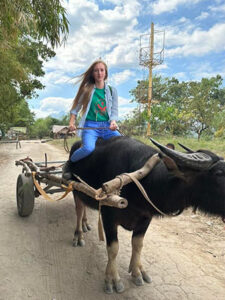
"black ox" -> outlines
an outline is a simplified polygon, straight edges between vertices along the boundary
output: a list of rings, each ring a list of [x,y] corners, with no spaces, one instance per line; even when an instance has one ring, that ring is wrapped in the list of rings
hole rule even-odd
[[[185,209],[189,207],[197,208],[205,213],[220,216],[225,219],[225,163],[223,159],[210,151],[202,150],[195,152],[185,147],[186,153],[176,151],[163,146],[152,140],[161,150],[162,158],[152,171],[141,182],[149,197],[156,207],[164,213],[170,215],[180,213]],[[121,196],[128,200],[128,207],[121,209],[106,206],[102,206],[102,217],[105,234],[107,242],[108,262],[105,274],[105,291],[108,293],[113,293],[113,286],[117,292],[123,292],[124,286],[119,275],[116,264],[116,259],[119,249],[117,234],[117,230],[119,225],[129,231],[133,231],[132,238],[132,254],[130,262],[129,270],[136,285],[142,285],[143,281],[150,282],[151,280],[141,263],[140,259],[144,236],[153,216],[159,216],[160,214],[152,205],[148,203],[134,183],[130,183],[122,188]],[[105,182],[110,180],[122,173],[132,172],[142,167],[149,158],[158,151],[154,148],[128,137],[117,137],[106,141],[98,141],[95,151],[88,157],[76,163],[72,164],[71,171],[79,176],[91,186],[97,189]],[[84,241],[82,231],[82,225],[87,225],[84,213],[85,211],[83,203],[91,208],[98,209],[98,202],[92,198],[80,192],[75,191],[74,196],[77,212],[77,225],[74,237],[74,244],[84,245]],[[79,141],[72,146],[71,153],[81,145]]]

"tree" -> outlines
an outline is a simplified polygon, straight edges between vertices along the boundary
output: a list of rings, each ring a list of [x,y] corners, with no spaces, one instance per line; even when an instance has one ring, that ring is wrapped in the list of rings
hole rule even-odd
[[[61,0],[1,0],[0,5],[0,18],[1,22],[0,37],[3,42],[3,47],[7,48],[10,46],[7,42],[13,40],[16,42],[22,35],[27,34],[37,40],[43,39],[51,43],[52,49],[66,41],[68,33],[68,22],[65,9],[61,4]]]
[[[225,121],[224,123],[225,117],[225,107],[224,105],[223,110],[219,111],[218,114],[215,115],[213,121],[213,127],[215,131],[214,135],[216,136],[214,137],[221,137],[225,138]]]
[[[175,78],[163,78],[160,76],[153,76],[153,101],[151,105],[151,127],[153,132],[162,132],[176,135],[183,134],[190,134],[197,133],[199,140],[204,131],[211,135],[215,132],[221,133],[224,129],[224,123],[221,111],[223,109],[225,101],[225,90],[222,86],[222,77],[218,75],[209,79],[204,78],[199,82],[192,81],[188,82],[180,82]],[[136,120],[131,122],[135,126],[145,125],[148,121],[147,106],[147,100],[148,80],[137,81],[137,87],[130,91],[133,98],[132,101],[136,102],[143,108],[134,110],[132,118]],[[138,120],[140,120],[139,125],[138,124]]]
[[[57,125],[64,125],[69,124],[70,116],[69,114],[66,115],[61,118],[61,120],[59,120],[59,124]]]
[[[43,61],[46,61],[55,55],[53,48],[64,42],[68,33],[68,22],[65,10],[61,5],[60,0],[1,0],[0,5],[0,97],[0,123],[4,124],[8,123],[8,114],[11,114],[13,109],[24,99],[29,99],[36,96],[36,90],[44,87],[38,79],[40,77],[44,75],[43,66]],[[47,45],[47,43],[50,43],[52,50]]]
[[[186,84],[182,82],[181,84],[176,78],[165,78],[157,75],[153,77],[153,101],[151,105],[151,127],[154,132],[168,132],[172,134],[179,134],[185,131],[186,125],[185,119],[182,114],[183,104],[183,98],[185,94]],[[143,108],[142,116],[144,117],[144,122],[142,119],[142,123],[145,127],[148,121],[147,106],[148,80],[142,80],[137,82],[138,83],[136,88],[130,91],[130,93],[133,97],[133,101],[140,103]],[[138,110],[135,110],[134,115],[136,115],[137,120],[141,118],[137,118]]]
[[[222,79],[219,75],[210,79],[206,78],[202,78],[201,82],[188,82],[188,94],[185,100],[185,111],[190,114],[190,126],[193,131],[197,133],[199,139],[204,131],[208,130],[209,132],[213,132],[213,119],[218,113],[221,107],[221,102],[218,96],[220,95],[219,90],[222,83]]]
[[[14,126],[25,127],[30,128],[30,127],[34,122],[34,113],[31,112],[29,108],[28,104],[24,99],[20,101],[22,102],[17,103],[13,108],[11,106],[11,110],[9,107],[8,113],[9,111],[8,118],[9,124]]]
[[[48,136],[50,136],[50,134],[52,130],[52,126],[55,125],[60,125],[60,120],[59,120],[49,116],[45,118],[41,118],[37,119],[31,127],[30,133],[31,137],[35,137],[42,138]]]

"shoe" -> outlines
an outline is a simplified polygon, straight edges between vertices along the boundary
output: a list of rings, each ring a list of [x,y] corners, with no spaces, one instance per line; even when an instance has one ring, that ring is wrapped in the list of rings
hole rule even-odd
[[[72,174],[70,170],[71,170],[71,161],[69,160],[63,165],[62,170],[62,178],[66,179],[67,180],[72,180]]]

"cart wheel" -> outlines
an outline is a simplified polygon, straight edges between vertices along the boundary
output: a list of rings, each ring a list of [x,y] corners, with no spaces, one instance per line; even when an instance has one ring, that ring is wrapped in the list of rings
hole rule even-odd
[[[30,215],[32,213],[34,206],[34,197],[35,199],[34,192],[34,187],[32,177],[28,177],[24,175],[26,174],[20,174],[17,179],[17,205],[18,213],[21,217],[25,217]]]

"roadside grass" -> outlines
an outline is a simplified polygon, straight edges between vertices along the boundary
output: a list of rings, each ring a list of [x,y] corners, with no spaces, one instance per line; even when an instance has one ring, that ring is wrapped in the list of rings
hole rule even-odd
[[[175,145],[175,149],[182,152],[185,151],[177,144],[180,143],[186,146],[191,149],[195,150],[204,149],[210,150],[221,156],[225,157],[225,140],[222,138],[217,138],[209,139],[201,138],[199,142],[196,138],[195,138],[180,136],[162,136],[159,135],[151,137],[154,139],[165,146],[168,143],[172,143]],[[59,148],[64,148],[64,139],[57,139],[49,142],[50,144],[54,145]],[[145,137],[136,136],[133,138],[135,138],[149,145],[153,146],[153,145],[149,138]],[[66,140],[68,145],[69,150],[74,142],[79,140],[81,138],[74,137],[73,138],[69,138]]]

